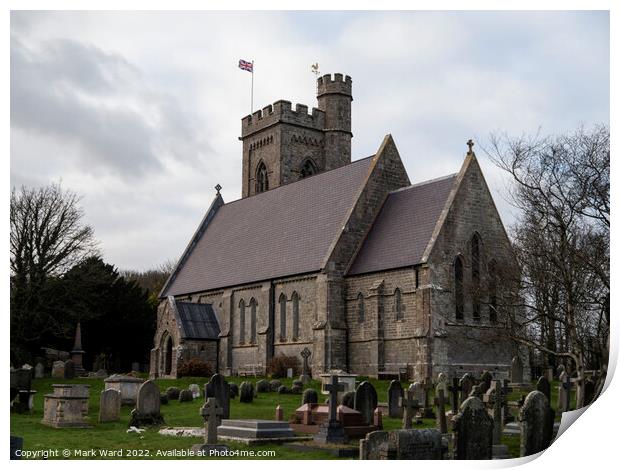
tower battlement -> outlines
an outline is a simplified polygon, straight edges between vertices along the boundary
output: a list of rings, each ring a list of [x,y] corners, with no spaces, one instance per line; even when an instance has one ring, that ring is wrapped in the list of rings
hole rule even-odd
[[[328,74],[322,76],[317,79],[317,96],[320,97],[323,95],[332,94],[338,94],[347,96],[352,98],[352,79],[349,75],[344,76],[340,73],[335,73],[334,75]]]
[[[308,111],[308,106],[303,104],[296,104],[294,111],[292,108],[292,102],[285,100],[278,101],[242,118],[242,138],[250,135],[265,128],[273,125],[277,123],[287,123],[319,130],[323,130],[325,123],[325,111],[313,107],[310,113]]]

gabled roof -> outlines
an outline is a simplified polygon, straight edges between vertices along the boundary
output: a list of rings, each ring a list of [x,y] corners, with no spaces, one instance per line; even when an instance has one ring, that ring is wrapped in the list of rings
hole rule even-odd
[[[219,338],[220,328],[217,318],[211,304],[204,304],[185,302],[175,302],[176,309],[182,330],[182,337],[188,339],[196,339],[203,340],[212,339],[216,340]]]
[[[333,242],[342,230],[350,210],[366,181],[371,168],[373,157],[368,157],[345,166],[217,207],[214,216],[206,218],[187,248],[182,260],[162,291],[161,297],[181,295],[320,270]]]
[[[456,182],[457,173],[445,177],[417,184],[391,192],[388,196],[381,210],[349,269],[347,275],[355,275],[415,265],[422,262],[424,253],[432,238],[434,231]]]

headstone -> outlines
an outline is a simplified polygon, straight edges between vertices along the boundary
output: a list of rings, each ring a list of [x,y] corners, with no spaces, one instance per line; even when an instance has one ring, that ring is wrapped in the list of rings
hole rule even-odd
[[[556,377],[560,378],[565,371],[565,367],[563,364],[559,364],[556,368]]]
[[[379,429],[383,429],[382,418],[382,413],[380,409],[376,408],[373,414],[373,425]]]
[[[595,391],[595,384],[591,379],[590,381],[589,379],[585,381],[584,388],[584,406],[588,406],[589,405],[594,401]]]
[[[446,374],[442,372],[438,374],[436,388],[435,386],[436,390],[441,389],[444,391],[444,395],[447,399],[449,391],[448,386],[448,379]]]
[[[459,393],[461,389],[458,378],[453,376],[452,383],[448,388],[452,398],[451,400],[452,406],[452,414],[455,415],[458,413],[459,403]]]
[[[539,391],[532,391],[527,396],[519,414],[519,419],[521,427],[521,436],[520,453],[521,457],[535,454],[548,448],[551,443],[553,432],[554,414],[549,406],[549,402],[543,393]]]
[[[131,370],[135,372],[140,372],[140,364],[137,362],[132,362]]]
[[[309,403],[318,403],[318,393],[313,389],[307,389],[303,392],[301,404],[303,405]]]
[[[282,386],[278,387],[277,392],[279,394],[285,394],[289,393],[289,389],[284,385],[280,385]]]
[[[473,396],[466,399],[464,403],[461,405],[459,413],[453,418],[454,444],[454,458],[461,460],[489,460],[492,458],[493,440],[493,419],[488,415],[484,403],[478,398]]]
[[[548,401],[551,402],[551,385],[549,381],[546,376],[541,376],[538,380],[536,386],[536,390],[544,394]]]
[[[409,387],[406,392],[406,396],[401,399],[401,406],[403,410],[403,414],[402,425],[403,429],[412,429],[412,422],[415,418],[421,407],[420,402],[414,397],[416,396],[413,390]]]
[[[378,402],[376,390],[368,381],[363,381],[357,388],[355,392],[355,403],[354,409],[360,412],[365,421],[366,424],[372,424],[374,410],[377,406]]]
[[[166,405],[170,402],[169,401],[167,394],[163,393],[165,394],[160,394],[160,404],[162,405]]]
[[[320,426],[319,431],[314,438],[316,441],[324,444],[335,443],[341,443],[346,442],[347,437],[341,424],[337,419],[338,393],[344,390],[344,384],[338,384],[338,375],[332,375],[331,378],[330,383],[323,385],[323,389],[327,391],[330,395],[329,404],[328,420]],[[375,393],[375,402],[376,400],[376,391]]]
[[[471,391],[469,396],[472,397],[472,396],[482,400],[484,395],[482,391],[482,385],[480,384],[476,384],[478,385],[474,385]]]
[[[136,408],[131,413],[129,427],[135,426],[139,428],[146,426],[156,426],[162,424],[164,420],[160,412],[160,392],[156,383],[152,380],[148,380],[141,385],[138,391],[136,402]]]
[[[474,385],[473,379],[469,373],[464,374],[459,383],[460,389],[460,396],[459,405],[463,403],[469,396]]]
[[[414,382],[409,386],[409,390],[410,390],[414,393],[414,397],[418,402],[420,405],[424,405],[425,397],[424,387],[422,383],[420,382]]]
[[[189,392],[190,390],[194,399],[201,397],[200,396],[200,387],[197,385],[199,384],[190,384],[189,388],[188,386]]]
[[[292,378],[293,376],[293,369],[291,368],[287,368],[287,378]]]
[[[570,403],[571,397],[570,398],[571,388],[571,380],[569,375],[564,371],[560,376],[560,384],[558,388],[558,404],[557,409],[559,413],[569,411],[570,407]]]
[[[303,390],[303,385],[293,384],[291,388],[290,389],[290,393],[297,394],[301,394]]]
[[[239,394],[240,402],[245,403],[252,403],[254,396],[254,389],[252,383],[245,381],[240,384],[239,390]]]
[[[75,373],[75,365],[73,361],[74,360],[68,359],[64,364],[64,378],[67,379],[74,379],[76,374]]]
[[[277,392],[279,388],[282,384],[280,380],[274,379],[269,382],[271,392]]]
[[[135,405],[140,386],[144,383],[143,379],[126,375],[118,374],[114,374],[104,380],[105,385],[105,389],[113,389],[118,390],[121,394],[122,405]]]
[[[10,435],[10,449],[11,453],[10,456],[10,460],[21,460],[21,452],[23,448],[23,438],[18,436],[14,436]]]
[[[194,445],[191,449],[194,453],[209,458],[211,450],[216,450],[221,452],[230,450],[227,446],[217,444],[218,434],[218,428],[223,412],[223,408],[219,406],[216,398],[212,397],[207,397],[205,404],[200,408],[200,413],[204,420],[204,443]]]
[[[360,460],[441,460],[443,456],[442,439],[441,433],[437,430],[433,429],[405,429],[407,430],[384,431],[375,431],[367,434],[365,439],[360,439]]]
[[[230,383],[229,386],[229,395],[231,399],[233,399],[237,397],[239,393],[239,386],[235,383]]]
[[[102,391],[100,396],[99,419],[99,423],[118,421],[120,417],[121,403],[121,395],[119,391],[111,389]]]
[[[284,421],[284,413],[282,407],[279,405],[276,406],[275,415],[275,420],[278,421]]]
[[[438,384],[436,391],[435,404],[437,407],[437,413],[438,425],[440,430],[442,434],[447,434],[448,430],[445,412],[445,403],[444,388]]]
[[[34,369],[34,377],[35,379],[44,378],[45,374],[45,368],[43,364],[39,362],[40,363],[37,363]]]
[[[309,383],[311,379],[310,372],[309,363],[308,365],[308,360],[311,355],[310,351],[307,347],[302,350],[300,354],[302,358],[302,373],[299,379],[305,384]]]
[[[511,365],[511,379],[512,383],[518,384],[523,383],[523,364],[521,359],[518,354],[513,357]]]
[[[292,381],[292,386],[296,386],[303,387],[304,385],[304,384],[300,379],[296,379]]]
[[[501,439],[504,421],[503,415],[504,405],[506,398],[503,392],[502,385],[499,380],[495,380],[492,386],[484,396],[485,401],[493,407],[493,458],[509,458],[507,446],[501,443]]]
[[[193,395],[192,391],[187,389],[184,389],[180,391],[178,401],[181,402],[189,402],[193,401]]]
[[[550,384],[553,381],[554,377],[554,371],[553,367],[547,367],[545,370],[547,380]]]
[[[346,407],[354,409],[355,405],[355,393],[354,391],[351,391],[344,393],[341,398],[341,401],[342,405],[346,406]]]
[[[484,394],[488,391],[491,386],[491,385],[493,378],[492,374],[488,371],[484,371],[481,376],[480,383],[480,389],[482,394]]]
[[[514,390],[509,385],[509,380],[504,378],[502,387],[503,401],[503,419],[505,424],[514,421],[514,418],[511,413],[508,401],[508,395]]]
[[[429,419],[434,419],[436,415],[435,414],[430,400],[431,392],[434,388],[432,380],[430,377],[426,377],[423,383],[424,397],[423,401],[424,405],[423,417]]]
[[[45,395],[44,402],[44,411],[41,423],[47,426],[58,428],[87,428],[91,427],[88,422],[89,390],[90,386],[81,384],[53,384],[53,393]]]
[[[212,397],[217,399],[218,405],[222,407],[222,419],[228,419],[230,415],[230,387],[223,375],[216,373],[211,378],[207,384],[205,384],[205,398]],[[249,402],[253,401],[254,389],[251,383],[249,392],[253,395],[249,398]],[[247,395],[241,401],[247,400]],[[240,395],[242,393],[240,389]]]
[[[389,417],[394,418],[401,418],[403,413],[401,403],[403,396],[403,389],[400,381],[392,380],[390,383],[388,390],[388,411]]]
[[[239,419],[237,420],[222,420],[222,424],[217,429],[218,439],[231,440],[243,442],[249,445],[267,443],[271,443],[298,440],[288,422],[284,421],[250,419],[243,420]]]
[[[52,378],[60,378],[64,379],[65,377],[65,365],[64,361],[55,361],[52,366],[52,372],[51,374]]]
[[[178,400],[179,398],[180,392],[181,390],[177,387],[168,387],[166,390],[166,394],[169,400]]]
[[[267,393],[271,391],[270,386],[268,381],[264,379],[261,379],[256,382],[256,389],[257,393]]]

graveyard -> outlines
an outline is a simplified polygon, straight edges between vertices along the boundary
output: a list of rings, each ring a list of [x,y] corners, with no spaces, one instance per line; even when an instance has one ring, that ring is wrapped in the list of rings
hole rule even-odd
[[[123,404],[118,415],[111,421],[101,420],[104,413],[100,414],[100,397],[106,383],[103,377],[89,377],[66,379],[47,377],[33,379],[31,387],[34,391],[31,411],[11,412],[11,435],[23,437],[23,449],[29,451],[52,449],[80,449],[86,452],[94,449],[95,455],[77,454],[68,458],[119,458],[112,451],[122,450],[130,458],[159,459],[210,458],[184,455],[191,447],[205,443],[205,438],[199,435],[191,437],[160,434],[158,430],[168,428],[178,429],[203,427],[205,422],[201,414],[201,408],[205,402],[204,386],[208,379],[204,377],[188,377],[172,380],[158,379],[148,383],[156,385],[155,393],[166,395],[168,389],[177,389],[170,400],[162,400],[160,408],[163,423],[139,426],[143,432],[129,432],[134,405]],[[289,423],[302,403],[302,393],[289,393],[295,386],[292,379],[278,379],[282,387],[286,387],[288,393],[279,393],[274,389],[257,391],[257,382],[271,379],[256,377],[226,377],[227,384],[240,386],[242,382],[250,382],[254,388],[251,402],[241,402],[239,395],[229,400],[229,416],[230,420],[276,420],[276,406],[281,409],[279,418]],[[343,452],[341,458],[357,458],[360,438],[351,439],[342,444],[323,443],[323,450],[309,434],[295,431],[295,435],[307,438],[290,445],[284,443],[249,445],[242,442],[217,440],[218,444],[225,444],[231,451],[275,451],[273,455],[241,458],[293,459],[328,459],[339,458],[329,447],[339,447],[355,454],[350,456]],[[44,424],[44,398],[58,392],[54,386],[61,383],[82,390],[88,390],[88,411],[83,418],[85,427],[59,428]],[[409,416],[410,422],[405,425],[402,417],[391,417],[387,407],[389,390],[393,381],[357,377],[357,388],[362,383],[376,395],[381,413],[381,427],[384,432],[400,430],[404,426],[413,429],[428,429],[438,439],[449,435],[450,446],[454,445],[451,435],[452,425],[449,420],[444,424],[435,418]],[[499,438],[507,451],[505,458],[519,457],[520,453],[520,435],[503,432]],[[311,379],[303,388],[318,391],[318,404],[323,403],[328,395],[321,395],[321,381]],[[550,383],[551,405],[557,404],[560,384],[557,380]],[[518,402],[528,393],[514,389],[507,396],[507,402]],[[428,400],[438,410],[437,390],[442,387],[430,387]],[[449,389],[442,403],[449,415],[453,396]],[[401,412],[407,413],[407,398],[413,398],[404,392]],[[193,391],[201,395],[194,398],[189,391],[193,383],[199,386]],[[519,411],[511,406],[510,412],[516,419]],[[399,387],[407,391],[408,382],[401,382]],[[575,396],[571,394],[571,410],[575,405]],[[391,455],[367,458],[400,458]],[[484,409],[483,400],[469,398],[477,401]],[[345,394],[340,401],[345,403],[348,398]],[[560,413],[556,413],[555,420],[560,420]],[[530,389],[535,390],[536,384],[532,383]],[[134,379],[148,379],[143,375]],[[381,431],[366,436],[380,435]],[[61,456],[49,458],[67,458]]]

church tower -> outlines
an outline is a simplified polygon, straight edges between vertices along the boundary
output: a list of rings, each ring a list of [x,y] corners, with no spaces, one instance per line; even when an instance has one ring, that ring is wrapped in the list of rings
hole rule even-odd
[[[351,119],[352,81],[350,77],[340,74],[328,75],[317,78],[317,94],[318,106],[309,113],[306,105],[296,104],[294,111],[290,101],[280,100],[242,119],[242,131],[240,139],[243,143],[242,197],[246,197],[296,181],[320,172],[340,167],[351,162]]]

